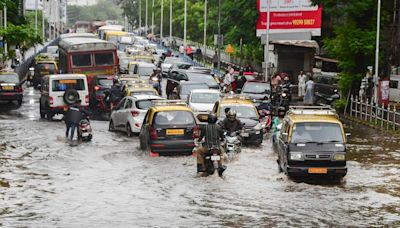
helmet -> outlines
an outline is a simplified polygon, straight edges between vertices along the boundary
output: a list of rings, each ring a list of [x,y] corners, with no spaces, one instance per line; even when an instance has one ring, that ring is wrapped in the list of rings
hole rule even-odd
[[[213,124],[215,124],[217,122],[217,118],[215,114],[209,114],[208,117],[208,123]]]
[[[227,118],[231,121],[237,120],[236,119],[236,111],[235,111],[231,109],[232,110],[229,110],[227,114]]]
[[[286,111],[285,107],[281,107],[283,106],[279,107],[278,108],[278,116],[282,118],[285,116],[286,112]]]

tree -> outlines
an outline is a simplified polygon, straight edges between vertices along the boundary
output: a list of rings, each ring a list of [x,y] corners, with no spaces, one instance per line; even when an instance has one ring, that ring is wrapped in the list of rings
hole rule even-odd
[[[122,11],[114,2],[106,0],[99,0],[97,4],[90,6],[77,6],[71,5],[67,6],[68,17],[68,21],[71,26],[77,21],[86,21],[103,20],[101,21],[110,20],[115,20],[122,21]]]

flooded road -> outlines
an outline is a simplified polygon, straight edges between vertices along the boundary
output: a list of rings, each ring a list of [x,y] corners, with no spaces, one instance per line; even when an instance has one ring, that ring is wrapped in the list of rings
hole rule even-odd
[[[223,226],[236,227],[272,226],[276,227],[299,226],[400,226],[400,154],[399,139],[355,125],[346,126],[353,134],[349,153],[348,174],[341,183],[312,183],[296,182],[279,173],[276,162],[276,155],[272,152],[270,140],[266,140],[261,148],[245,148],[237,160],[229,164],[224,179],[213,177],[208,178],[196,177],[195,157],[168,157],[152,158],[140,151],[138,137],[128,138],[123,134],[108,132],[108,123],[103,121],[91,121],[94,132],[94,141],[71,147],[65,139],[65,126],[61,121],[48,122],[39,118],[38,104],[39,94],[31,89],[26,89],[23,106],[19,108],[6,104],[0,104],[0,226],[11,227],[25,226],[30,227],[187,227]]]

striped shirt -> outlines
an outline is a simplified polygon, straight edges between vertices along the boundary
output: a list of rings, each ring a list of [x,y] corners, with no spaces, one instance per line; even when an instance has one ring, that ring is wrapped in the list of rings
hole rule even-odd
[[[223,131],[221,127],[219,125],[215,124],[209,124],[202,127],[201,131],[200,140],[205,139],[205,141],[203,144],[203,146],[207,148],[211,148],[214,146],[219,147],[220,145],[220,139],[224,138],[223,137]]]

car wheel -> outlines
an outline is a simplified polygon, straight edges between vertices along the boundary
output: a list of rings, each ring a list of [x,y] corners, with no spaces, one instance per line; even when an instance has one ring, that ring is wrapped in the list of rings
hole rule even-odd
[[[109,123],[109,131],[111,132],[115,131],[115,127],[112,118]]]
[[[48,121],[52,121],[54,114],[50,111],[49,110],[46,114],[47,119]]]
[[[132,135],[132,131],[129,123],[127,123],[126,126],[126,133],[128,137],[131,137]]]

